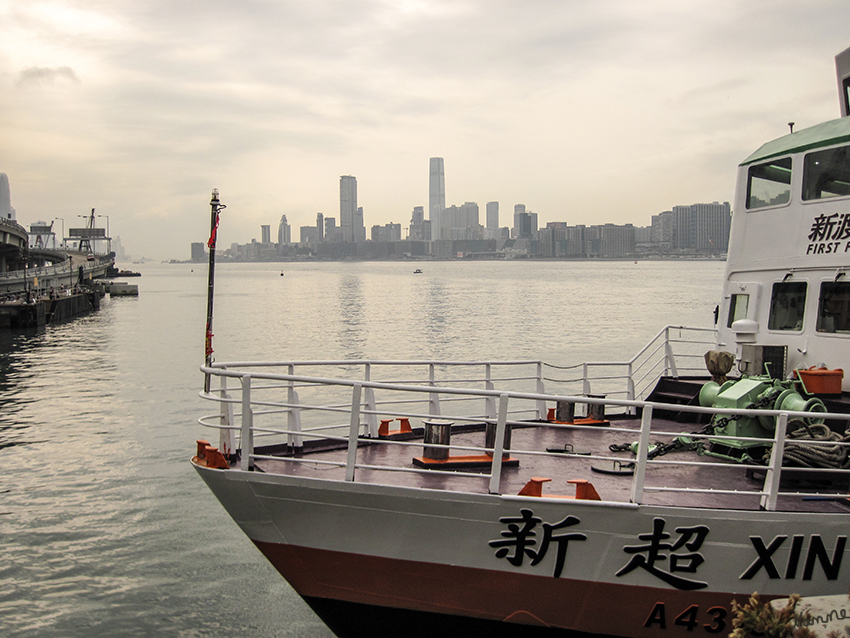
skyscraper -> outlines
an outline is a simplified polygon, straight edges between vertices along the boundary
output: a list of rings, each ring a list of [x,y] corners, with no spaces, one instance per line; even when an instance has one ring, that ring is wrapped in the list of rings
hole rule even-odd
[[[489,230],[497,230],[499,227],[499,202],[495,201],[486,203],[486,228]]]
[[[278,243],[282,245],[286,245],[291,243],[291,228],[287,221],[286,215],[282,215],[279,225],[278,234]]]
[[[15,211],[11,206],[10,189],[8,177],[5,173],[0,173],[0,218],[15,220]]]
[[[263,244],[267,244],[271,242],[270,225],[261,225],[261,241]]]
[[[354,228],[357,211],[357,189],[356,178],[352,176],[340,176],[340,224],[343,242],[355,242],[355,237]]]
[[[446,206],[445,181],[444,160],[440,157],[430,157],[429,182],[429,202],[428,217],[431,222],[432,239],[441,239],[442,221],[442,214]]]
[[[320,211],[317,215],[317,240],[320,242],[324,240],[324,216]]]

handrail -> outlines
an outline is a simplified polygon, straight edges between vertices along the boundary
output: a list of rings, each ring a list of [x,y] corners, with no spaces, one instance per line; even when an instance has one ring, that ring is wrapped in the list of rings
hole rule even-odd
[[[377,432],[370,425],[386,402],[376,402],[374,391],[396,392],[421,396],[420,403],[430,406],[427,412],[404,411],[394,414],[422,418],[438,415],[440,398],[445,401],[475,399],[498,400],[498,409],[485,408],[487,416],[454,414],[445,416],[452,421],[495,422],[495,439],[492,450],[493,457],[488,478],[488,492],[500,494],[502,456],[506,449],[505,438],[507,425],[533,426],[534,422],[509,420],[511,402],[530,402],[531,406],[523,409],[536,418],[542,405],[548,402],[568,401],[577,404],[602,404],[642,410],[642,414],[631,494],[632,503],[642,503],[645,490],[670,490],[666,487],[654,488],[646,486],[646,469],[649,465],[677,463],[649,458],[650,438],[654,434],[677,435],[668,431],[652,433],[653,410],[669,408],[667,404],[642,400],[605,398],[536,392],[509,391],[494,388],[488,380],[488,387],[474,389],[444,386],[435,378],[427,384],[417,385],[357,379],[311,376],[287,373],[235,370],[231,364],[201,368],[201,372],[222,378],[222,389],[200,394],[203,398],[222,402],[223,407],[219,415],[219,426],[229,434],[235,425],[226,407],[241,402],[241,471],[251,471],[255,460],[254,439],[256,433],[286,434],[291,444],[305,436],[319,436],[301,428],[300,415],[301,411],[328,410],[349,413],[347,437],[332,436],[327,438],[347,440],[345,480],[354,482],[358,466],[357,453],[362,427],[366,425],[366,435],[375,440]],[[771,447],[771,457],[766,469],[764,488],[748,493],[759,495],[762,509],[775,510],[778,500],[786,424],[790,417],[810,417],[811,413],[800,411],[727,408],[722,409],[688,405],[676,405],[677,411],[699,414],[777,417],[774,439],[763,439],[712,435],[712,438],[763,441]],[[291,389],[298,387],[350,388],[350,403],[333,407],[301,404]],[[288,413],[288,425],[286,429],[254,428],[254,415]],[[289,392],[287,403],[252,400],[252,392],[284,388]],[[241,386],[241,400],[229,398],[226,381],[230,378],[239,379]],[[850,421],[850,414],[817,413],[819,418]],[[255,411],[255,404],[277,409]],[[675,488],[699,493],[699,487]],[[403,444],[390,441],[373,440],[382,444]],[[406,399],[395,403],[411,403],[417,399]],[[537,453],[512,449],[512,453]],[[684,433],[701,439],[709,436]],[[463,446],[449,446],[458,449],[477,449]],[[286,367],[294,372],[295,364],[289,363]],[[392,468],[396,471],[413,471],[400,468]],[[200,423],[210,426],[203,417]],[[277,383],[263,386],[269,380]]]

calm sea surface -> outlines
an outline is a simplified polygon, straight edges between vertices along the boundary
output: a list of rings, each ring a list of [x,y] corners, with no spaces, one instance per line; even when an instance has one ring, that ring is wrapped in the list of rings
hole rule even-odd
[[[327,637],[331,634],[245,538],[190,467],[195,439],[210,436],[195,420],[210,409],[199,398],[207,290],[206,268],[200,264],[131,266],[142,272],[139,298],[106,298],[99,313],[37,332],[0,332],[0,636],[178,636]],[[725,267],[721,262],[475,262],[279,264],[226,264],[217,267],[214,334],[216,360],[327,358],[541,359],[556,364],[629,357],[667,323],[711,326]]]

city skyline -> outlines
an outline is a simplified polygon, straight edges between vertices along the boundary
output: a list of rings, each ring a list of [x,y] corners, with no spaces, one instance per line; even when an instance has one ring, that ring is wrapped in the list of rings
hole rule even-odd
[[[315,223],[317,213],[336,217],[338,176],[355,175],[367,225],[408,224],[413,207],[428,207],[428,188],[421,176],[429,157],[445,157],[447,205],[501,201],[502,226],[516,202],[545,219],[565,219],[572,223],[642,223],[675,202],[732,201],[736,166],[762,144],[785,134],[792,120],[798,130],[839,116],[833,57],[848,46],[846,1],[823,0],[813,3],[754,0],[698,0],[680,4],[649,0],[486,2],[482,0],[321,0],[298,3],[177,3],[152,0],[141,5],[83,0],[39,0],[0,5],[5,33],[0,45],[0,171],[10,176],[12,205],[23,223],[84,214],[93,208],[111,217],[112,235],[122,235],[127,253],[157,259],[177,257],[207,232],[210,191],[217,187],[227,208],[220,223],[223,241],[245,243],[286,214],[294,228]]]

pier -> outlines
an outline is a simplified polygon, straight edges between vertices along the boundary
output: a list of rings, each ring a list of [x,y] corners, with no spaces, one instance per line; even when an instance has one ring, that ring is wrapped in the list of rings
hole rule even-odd
[[[30,295],[23,294],[14,300],[0,301],[0,329],[7,328],[39,328],[51,323],[58,323],[89,312],[99,309],[101,296],[96,290],[82,290],[76,291],[62,291],[59,295],[26,298]]]
[[[103,291],[92,284],[93,280],[110,276],[115,272],[113,253],[97,254],[90,250],[72,251],[28,246],[28,232],[14,221],[0,219],[0,328],[31,328],[59,322],[99,309]],[[72,233],[89,238],[87,246],[95,239],[108,239],[94,227],[92,218],[85,229],[72,229]],[[80,247],[84,247],[84,240],[80,240]]]

